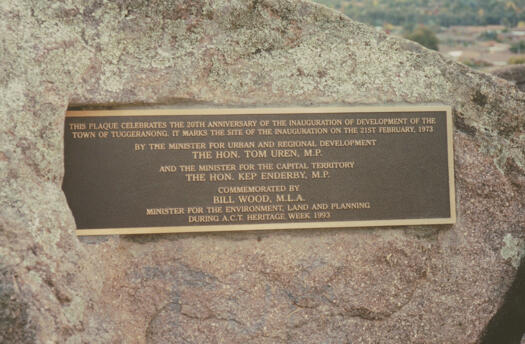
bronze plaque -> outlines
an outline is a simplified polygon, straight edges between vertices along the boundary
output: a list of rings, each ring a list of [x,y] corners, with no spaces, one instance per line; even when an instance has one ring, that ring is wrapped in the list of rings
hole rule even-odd
[[[65,173],[63,189],[76,221],[79,235],[128,234],[302,228],[414,225],[455,223],[451,110],[445,106],[411,106],[407,107],[343,107],[125,110],[97,111],[68,111],[65,124]]]

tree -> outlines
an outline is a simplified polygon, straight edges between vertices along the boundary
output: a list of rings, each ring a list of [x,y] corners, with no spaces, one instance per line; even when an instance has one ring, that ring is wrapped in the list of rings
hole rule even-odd
[[[525,52],[525,41],[521,40],[521,41],[514,43],[511,45],[510,50],[511,52],[520,54]]]
[[[408,39],[416,42],[430,49],[438,51],[438,45],[439,41],[434,32],[426,26],[420,25],[410,33],[404,37]]]

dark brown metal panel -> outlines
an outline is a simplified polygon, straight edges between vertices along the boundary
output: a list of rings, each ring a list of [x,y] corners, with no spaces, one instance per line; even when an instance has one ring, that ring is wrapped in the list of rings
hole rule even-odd
[[[454,209],[449,108],[423,108],[396,109],[323,109],[293,112],[276,109],[262,113],[252,109],[217,112],[194,110],[190,113],[176,111],[142,111],[69,112],[65,125],[65,175],[63,188],[77,224],[80,235],[103,234],[287,228],[340,227],[411,224],[451,223],[455,220]]]

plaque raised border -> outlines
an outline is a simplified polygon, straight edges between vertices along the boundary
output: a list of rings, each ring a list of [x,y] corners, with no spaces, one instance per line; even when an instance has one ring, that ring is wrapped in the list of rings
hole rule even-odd
[[[76,233],[80,236],[92,235],[125,234],[146,234],[192,232],[205,232],[251,230],[293,229],[390,226],[450,224],[456,223],[453,148],[453,129],[451,111],[451,107],[443,105],[418,105],[416,106],[371,106],[311,107],[251,108],[196,108],[174,109],[86,110],[72,110],[66,112],[66,120],[65,135],[70,134],[67,125],[69,119],[90,118],[97,119],[110,117],[173,116],[173,118],[190,118],[194,116],[238,116],[242,119],[247,119],[254,115],[278,115],[285,119],[287,115],[346,115],[350,116],[372,114],[433,113],[437,112],[445,114],[446,131],[446,160],[448,171],[448,194],[449,216],[428,218],[377,219],[330,221],[295,221],[233,224],[235,223],[167,226],[133,226],[102,228],[85,228],[77,229]],[[68,174],[67,153],[67,139],[66,142],[66,178]],[[67,197],[73,190],[65,191]]]

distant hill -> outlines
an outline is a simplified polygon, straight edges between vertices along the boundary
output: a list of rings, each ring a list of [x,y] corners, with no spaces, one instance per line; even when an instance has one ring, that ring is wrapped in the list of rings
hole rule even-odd
[[[423,24],[429,26],[478,25],[493,25],[498,24],[515,27],[520,21],[525,22],[525,0],[508,1],[504,0],[386,0],[315,0],[315,1],[340,10],[353,19],[376,26],[386,23],[405,26],[410,28],[417,24]]]

